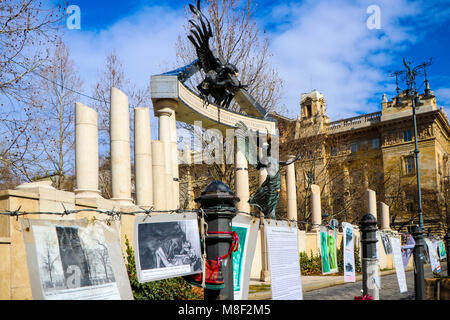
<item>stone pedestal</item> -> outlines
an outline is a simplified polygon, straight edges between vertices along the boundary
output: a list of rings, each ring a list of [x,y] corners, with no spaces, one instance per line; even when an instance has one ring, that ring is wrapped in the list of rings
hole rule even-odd
[[[80,103],[76,103],[75,108],[75,156],[76,178],[76,183],[75,196],[78,198],[100,198],[100,192],[98,188],[99,167],[98,150],[98,116],[96,111]]]
[[[318,231],[322,222],[321,202],[320,187],[317,185],[313,184],[312,186],[311,184],[311,197],[312,225],[311,231]]]
[[[149,109],[145,107],[139,107],[134,109],[135,115],[134,119],[135,121],[134,133],[135,171],[135,181],[136,203],[139,206],[149,208],[153,205],[153,193],[152,188],[153,184],[152,165],[152,155],[150,121],[150,116]]]
[[[164,143],[154,139],[151,143],[152,151],[152,167],[153,175],[152,173],[153,187],[153,205],[156,210],[166,210],[167,208],[166,202],[167,198],[166,196],[167,192],[166,184],[167,180],[165,169],[165,156]]]
[[[133,204],[131,196],[131,168],[130,145],[130,133],[129,112],[128,97],[121,91],[116,88],[112,87],[111,92],[110,128],[111,165],[112,185],[112,200],[116,201],[122,206],[132,206]]]

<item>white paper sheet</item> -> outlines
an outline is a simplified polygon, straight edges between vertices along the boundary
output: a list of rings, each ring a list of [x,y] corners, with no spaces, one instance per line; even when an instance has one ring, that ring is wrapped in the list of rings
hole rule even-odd
[[[400,239],[396,237],[390,237],[390,241],[392,248],[394,262],[394,266],[396,270],[397,277],[400,290],[401,293],[406,292],[407,292],[407,288],[405,272],[404,270],[401,252],[401,246]]]
[[[303,298],[299,259],[298,240],[298,230],[296,224],[289,224],[285,221],[266,220],[264,223],[269,262],[269,268],[271,280],[272,300],[302,300]]]

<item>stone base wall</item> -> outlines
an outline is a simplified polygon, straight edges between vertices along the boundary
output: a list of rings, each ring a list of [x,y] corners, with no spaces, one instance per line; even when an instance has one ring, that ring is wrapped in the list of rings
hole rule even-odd
[[[85,209],[113,210],[125,212],[140,211],[141,209],[135,206],[121,207],[114,201],[101,198],[92,198],[86,199],[76,198],[74,193],[57,190],[47,185],[41,183],[23,185],[15,190],[6,190],[0,191],[0,212],[20,210],[22,212],[49,212],[49,214],[36,214],[17,217],[5,215],[0,215],[0,300],[27,300],[32,299],[25,246],[20,223],[20,219],[70,220],[86,219],[108,220],[110,216],[96,212],[85,212],[63,215],[51,214],[51,212],[62,213],[66,210]],[[126,256],[125,236],[133,243],[134,215],[121,215],[119,223],[123,255]]]

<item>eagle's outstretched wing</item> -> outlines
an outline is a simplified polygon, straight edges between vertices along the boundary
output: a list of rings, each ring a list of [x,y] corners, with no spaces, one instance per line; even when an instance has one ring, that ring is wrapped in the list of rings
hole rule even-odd
[[[200,26],[192,20],[189,21],[193,28],[190,30],[191,34],[188,38],[194,46],[199,60],[199,65],[203,70],[206,74],[207,73],[212,70],[216,70],[220,65],[217,59],[214,55],[209,46],[209,39],[213,36],[210,23],[206,17],[201,11],[200,4],[200,0],[198,0],[197,3],[197,7],[196,7],[189,3],[189,7],[192,13],[198,17],[200,24]]]

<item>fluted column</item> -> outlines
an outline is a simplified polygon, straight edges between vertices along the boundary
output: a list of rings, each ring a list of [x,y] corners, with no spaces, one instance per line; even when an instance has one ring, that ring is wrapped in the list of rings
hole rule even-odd
[[[235,183],[236,195],[240,200],[236,205],[236,207],[239,211],[250,212],[250,206],[248,202],[249,198],[249,192],[248,169],[248,164],[244,154],[236,147],[235,162]]]
[[[367,212],[363,214],[369,213],[372,214],[377,220],[377,215],[376,196],[376,192],[370,189],[367,189],[366,192],[366,196]]]
[[[166,185],[167,181],[166,177],[165,164],[166,164],[165,157],[164,143],[158,140],[151,141],[152,153],[152,179],[154,188],[153,189],[153,205],[156,210],[167,210],[166,199]]]
[[[151,141],[150,118],[149,108],[145,107],[138,107],[134,109],[135,115],[134,119],[135,123],[134,131],[135,173],[135,181],[136,203],[137,205],[148,208],[153,205],[153,193],[152,188],[153,184],[152,169],[152,150]]]
[[[177,105],[177,101],[168,99],[161,99],[155,105],[155,116],[157,116],[159,120],[159,125],[158,130],[159,140],[164,144],[165,160],[166,188],[166,205],[167,209],[177,209],[179,205],[175,203],[173,172],[172,166],[173,160],[173,153],[172,132],[173,126],[171,117],[174,116],[174,111]]]
[[[295,162],[294,162],[286,166],[286,176],[287,198],[287,218],[290,220],[297,220],[297,194],[296,187],[295,166]],[[294,157],[290,156],[289,159],[290,160]]]
[[[178,146],[177,142],[178,140],[177,136],[176,121],[176,115],[174,109],[170,118],[171,148],[171,159],[172,179],[173,197],[173,201],[175,208],[179,208],[180,204],[180,198],[179,193],[180,195],[179,179]]]
[[[320,226],[322,222],[321,200],[320,189],[321,188],[317,185],[313,184],[311,186],[311,199],[312,225],[313,225],[311,229],[312,231],[316,231],[320,229]]]
[[[82,104],[77,102],[75,106],[75,155],[76,177],[76,190],[74,191],[77,198],[100,198],[100,192],[98,188],[99,167],[98,146],[98,115],[96,111]]]
[[[379,217],[380,225],[380,229],[383,230],[390,230],[390,223],[389,210],[389,206],[387,205],[383,202],[378,202],[380,214]]]
[[[121,91],[113,87],[111,89],[110,127],[111,168],[112,182],[112,200],[117,201],[120,205],[125,206],[133,205],[131,194],[131,166],[130,143],[130,133],[129,112],[128,97]]]

